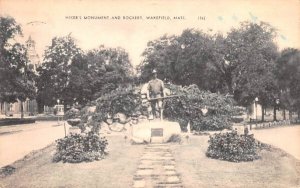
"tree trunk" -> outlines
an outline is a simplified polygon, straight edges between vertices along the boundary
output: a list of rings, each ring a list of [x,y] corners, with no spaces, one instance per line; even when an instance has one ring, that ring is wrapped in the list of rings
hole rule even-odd
[[[24,112],[23,105],[23,101],[21,101],[21,119],[24,118]]]
[[[227,78],[226,81],[228,92],[231,94],[233,94],[232,81],[232,80]]]
[[[290,109],[289,112],[289,120],[292,120],[292,113]]]
[[[287,109],[283,108],[283,119],[286,120],[286,110]]]
[[[262,117],[261,121],[264,122],[265,108],[263,105],[261,106],[262,110],[261,113],[262,111]]]
[[[276,114],[276,106],[274,106],[273,116],[273,120],[276,121],[277,121]]]

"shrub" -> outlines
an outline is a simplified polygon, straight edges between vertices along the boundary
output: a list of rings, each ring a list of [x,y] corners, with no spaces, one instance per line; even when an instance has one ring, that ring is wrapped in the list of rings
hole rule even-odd
[[[100,123],[107,120],[109,114],[112,118],[113,117],[118,113],[122,113],[126,115],[126,116],[130,116],[135,113],[139,111],[140,111],[142,102],[141,104],[140,94],[136,91],[139,89],[133,86],[129,85],[128,86],[120,87],[112,91],[111,92],[100,97],[96,100],[96,111],[92,114],[85,113],[81,114],[82,124],[87,123],[89,127],[90,126],[91,126],[93,131],[95,132],[99,132],[100,128]],[[87,121],[89,116],[91,116],[91,121]]]
[[[230,129],[231,127],[230,117],[235,114],[234,101],[231,95],[223,95],[200,90],[195,84],[187,87],[182,87],[174,85],[169,85],[169,88],[174,95],[180,95],[177,97],[164,100],[164,118],[178,122],[180,125],[182,130],[185,130],[189,121],[192,130],[200,131],[201,130],[220,130],[225,128]],[[128,116],[136,113],[143,114],[143,107],[140,93],[136,92],[141,88],[130,86],[120,87],[98,98],[96,102],[96,111],[91,117],[91,114],[81,114],[82,125],[84,125],[88,122],[88,118],[90,115],[92,120],[88,123],[96,133],[100,128],[100,123],[106,120],[108,115],[113,116],[118,113],[122,113]],[[205,108],[209,109],[208,112],[204,114],[201,110]]]
[[[190,122],[191,128],[193,130],[199,131],[202,130],[220,130],[225,128],[229,129],[231,126],[230,117],[235,114],[234,103],[232,96],[228,95],[224,95],[213,93],[206,91],[201,91],[196,85],[192,85],[187,87],[182,87],[174,85],[169,86],[173,94],[180,96],[178,97],[172,98],[165,100],[164,118],[165,117],[171,120],[174,120],[180,123],[182,129],[184,130],[188,122]],[[207,109],[207,112],[202,111],[203,109]]]
[[[166,141],[168,142],[181,143],[182,139],[181,141],[181,136],[177,134],[172,134],[171,137]]]
[[[64,138],[57,140],[57,145],[56,152],[53,158],[54,163],[55,162],[59,162],[60,161],[72,163],[79,163],[84,161],[88,162],[96,160],[99,160],[103,158],[107,152],[105,151],[107,146],[107,141],[104,137],[100,137],[96,134],[95,134],[91,132],[86,135],[82,134],[72,134]]]
[[[68,119],[72,119],[80,117],[80,111],[78,109],[72,108],[68,110],[65,114],[65,118]]]
[[[257,151],[258,148],[254,138],[253,135],[238,135],[234,130],[233,132],[225,133],[221,133],[210,136],[208,149],[206,153],[207,156],[216,159],[224,160],[233,162],[248,161],[252,161],[259,158]]]
[[[35,123],[36,119],[32,118],[6,118],[4,119],[0,119],[0,126],[12,125],[21,124],[26,124]]]

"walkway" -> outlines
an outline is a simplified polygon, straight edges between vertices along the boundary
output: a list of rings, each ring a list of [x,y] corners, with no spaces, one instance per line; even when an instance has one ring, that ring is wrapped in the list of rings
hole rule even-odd
[[[22,158],[33,150],[37,150],[43,148],[52,143],[57,139],[65,137],[65,132],[63,122],[58,126],[58,123],[54,121],[46,121],[44,122],[38,122],[31,124],[5,126],[0,126],[0,167],[13,163],[13,162]],[[70,125],[66,125],[67,131],[69,126]]]
[[[145,147],[145,150],[140,160],[138,168],[135,174],[133,180],[134,178],[133,188],[148,188],[152,187],[161,188],[179,188],[183,187],[182,184],[180,175],[176,171],[175,167],[176,163],[168,144],[150,144]]]

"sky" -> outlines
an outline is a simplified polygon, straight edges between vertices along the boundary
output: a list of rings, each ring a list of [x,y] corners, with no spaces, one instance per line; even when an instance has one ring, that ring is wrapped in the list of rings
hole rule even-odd
[[[23,32],[23,37],[15,40],[22,42],[26,41],[30,35],[36,42],[36,50],[41,58],[44,51],[51,43],[52,38],[58,36],[65,36],[71,33],[80,48],[86,51],[97,47],[101,45],[108,47],[123,47],[129,54],[129,58],[134,66],[138,65],[142,60],[141,55],[147,45],[147,42],[158,38],[165,34],[172,35],[180,35],[184,29],[192,28],[211,33],[222,33],[225,35],[232,28],[237,28],[242,21],[250,21],[258,23],[261,21],[267,22],[277,29],[278,34],[276,41],[280,49],[291,47],[300,49],[300,0],[230,0],[226,1],[220,0],[187,0],[183,1],[175,0],[166,0],[162,1],[154,0],[109,0],[102,0],[102,1],[90,0],[0,0],[0,16],[10,16],[15,18],[16,22],[22,26]],[[84,19],[84,16],[107,16],[109,19]],[[161,16],[160,18],[170,17],[170,19],[147,19],[148,16]],[[138,18],[140,19],[123,19],[123,16],[129,16]],[[176,20],[173,16],[184,17],[184,19]],[[70,16],[77,16],[77,19],[70,19]],[[120,16],[120,19],[111,19],[118,16]]]

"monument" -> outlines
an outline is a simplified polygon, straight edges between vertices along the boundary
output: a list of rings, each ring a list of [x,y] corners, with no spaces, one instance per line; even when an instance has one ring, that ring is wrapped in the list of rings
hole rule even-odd
[[[155,69],[152,73],[153,77],[148,83],[146,92],[147,100],[146,104],[148,113],[148,120],[145,120],[136,124],[132,125],[132,131],[131,138],[134,143],[159,143],[168,142],[173,135],[180,135],[181,129],[179,123],[166,120],[163,119],[163,100],[172,96],[166,96],[166,92],[163,81],[157,78],[157,73]],[[143,92],[140,93],[143,95]]]

